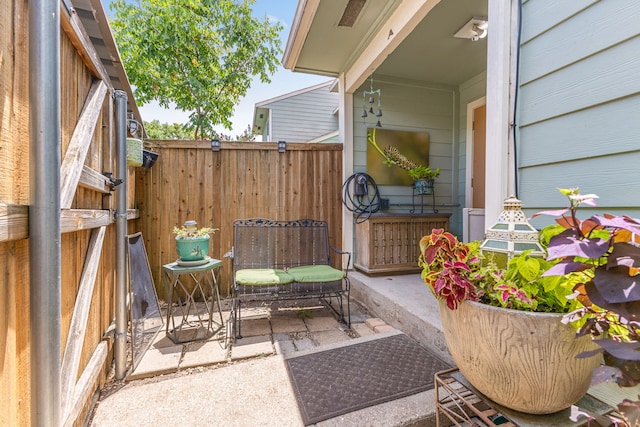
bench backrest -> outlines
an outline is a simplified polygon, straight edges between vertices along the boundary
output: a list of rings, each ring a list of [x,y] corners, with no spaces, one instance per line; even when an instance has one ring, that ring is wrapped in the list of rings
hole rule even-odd
[[[233,224],[234,230],[234,270],[249,268],[275,268],[282,269],[304,265],[328,265],[330,260],[327,222],[309,219],[303,219],[287,221],[257,218],[235,220]]]

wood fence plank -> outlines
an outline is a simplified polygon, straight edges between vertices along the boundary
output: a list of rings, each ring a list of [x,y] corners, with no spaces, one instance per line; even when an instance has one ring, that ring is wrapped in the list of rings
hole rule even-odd
[[[162,265],[174,261],[177,257],[171,232],[172,226],[181,224],[187,219],[195,219],[200,226],[213,226],[221,229],[210,242],[210,256],[221,257],[230,250],[233,242],[232,223],[237,218],[266,217],[277,219],[315,218],[325,220],[329,223],[330,243],[341,247],[342,231],[341,187],[342,183],[342,144],[304,144],[288,143],[286,153],[278,153],[276,143],[222,143],[222,151],[212,152],[209,141],[152,141],[160,155],[154,167],[139,177],[136,193],[136,204],[141,211],[137,227],[143,234],[148,252],[151,270],[159,297],[163,298],[165,293],[162,277]],[[225,293],[230,286],[231,264],[229,259],[223,259],[220,284],[221,292]]]
[[[101,371],[104,367],[108,351],[108,345],[106,341],[100,341],[92,355],[90,360],[79,379],[76,385],[76,389],[70,406],[68,412],[65,417],[64,425],[69,427],[73,426],[78,417],[94,390],[96,382]]]
[[[73,400],[76,381],[82,353],[90,307],[98,269],[106,227],[105,226],[92,230],[90,242],[88,246],[83,271],[67,338],[61,370],[61,388],[64,419],[68,417]]]
[[[83,110],[75,128],[68,147],[65,154],[61,169],[61,208],[66,209],[70,208],[83,167],[85,158],[90,145],[91,141],[107,90],[106,84],[102,81],[94,81],[86,100]]]
[[[29,234],[28,225],[28,206],[24,205],[0,204],[0,242],[23,239],[27,238]]]
[[[109,194],[111,191],[109,185],[108,186],[109,180],[105,176],[98,172],[85,165],[82,170],[79,181],[78,185],[91,190],[104,194]]]

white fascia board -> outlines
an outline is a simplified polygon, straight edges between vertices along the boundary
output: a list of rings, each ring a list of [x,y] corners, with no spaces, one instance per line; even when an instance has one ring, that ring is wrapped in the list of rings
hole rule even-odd
[[[393,13],[389,19],[380,29],[369,44],[346,72],[345,85],[346,92],[352,93],[359,88],[362,84],[384,61],[417,26],[424,18],[441,0],[414,0],[410,1],[403,1]]]
[[[298,60],[301,51],[320,3],[320,0],[299,0],[294,17],[291,30],[289,34],[282,60],[283,65],[286,69],[293,70]]]

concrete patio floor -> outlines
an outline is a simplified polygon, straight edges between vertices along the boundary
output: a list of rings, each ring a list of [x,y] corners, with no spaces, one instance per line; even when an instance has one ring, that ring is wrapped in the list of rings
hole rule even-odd
[[[103,389],[91,421],[91,426],[135,426],[151,424],[158,426],[304,426],[284,361],[284,356],[293,352],[323,349],[346,345],[400,331],[413,338],[447,362],[453,364],[446,348],[436,301],[418,274],[372,277],[351,271],[352,331],[347,331],[326,308],[302,301],[297,305],[274,305],[243,310],[243,338],[226,347],[220,335],[206,341],[176,345],[161,331],[134,372],[123,382],[111,382]],[[435,426],[435,391],[428,391],[356,411],[318,423],[318,427],[344,426],[349,427],[428,427]],[[623,389],[610,382],[589,389],[591,395],[610,404],[638,396],[640,388]]]
[[[351,330],[347,330],[328,309],[311,300],[272,304],[243,309],[242,320],[242,338],[225,346],[222,332],[207,340],[176,345],[161,330],[133,372],[128,375],[126,381],[109,383],[102,392],[91,421],[91,426],[131,426],[150,423],[160,427],[178,424],[182,426],[303,426],[283,358],[286,354],[354,343],[372,336],[400,330],[439,353],[444,349],[444,359],[450,362],[444,342],[438,342],[439,319],[436,302],[418,275],[369,277],[352,271]],[[435,405],[434,390],[425,392],[354,412],[318,423],[317,426],[432,426]],[[228,311],[223,311],[224,321],[228,320]],[[425,325],[434,320],[437,325]]]

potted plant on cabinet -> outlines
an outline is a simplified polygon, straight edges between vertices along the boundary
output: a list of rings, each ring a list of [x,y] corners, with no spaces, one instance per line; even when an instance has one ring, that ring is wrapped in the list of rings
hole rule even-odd
[[[433,193],[434,179],[439,176],[440,168],[432,169],[430,166],[419,165],[408,170],[408,174],[413,181],[413,185],[417,194],[425,195],[429,195]]]
[[[573,278],[568,276],[541,276],[543,272],[553,267],[557,262],[534,257],[527,250],[512,258],[502,267],[492,256],[483,256],[478,241],[467,244],[460,242],[450,233],[436,229],[420,240],[422,276],[438,299],[446,342],[453,359],[461,372],[476,389],[497,403],[517,411],[535,414],[553,413],[569,407],[583,396],[588,389],[593,371],[600,361],[596,358],[576,359],[578,355],[596,348],[589,337],[575,338],[575,329],[561,322],[563,314],[575,310],[580,302],[569,298],[573,293]],[[524,216],[520,210],[516,216]]]
[[[197,221],[190,220],[185,222],[183,226],[173,228],[173,233],[175,234],[176,250],[178,254],[180,263],[203,263],[206,259],[208,253],[210,236],[219,230],[207,227],[197,228]]]

